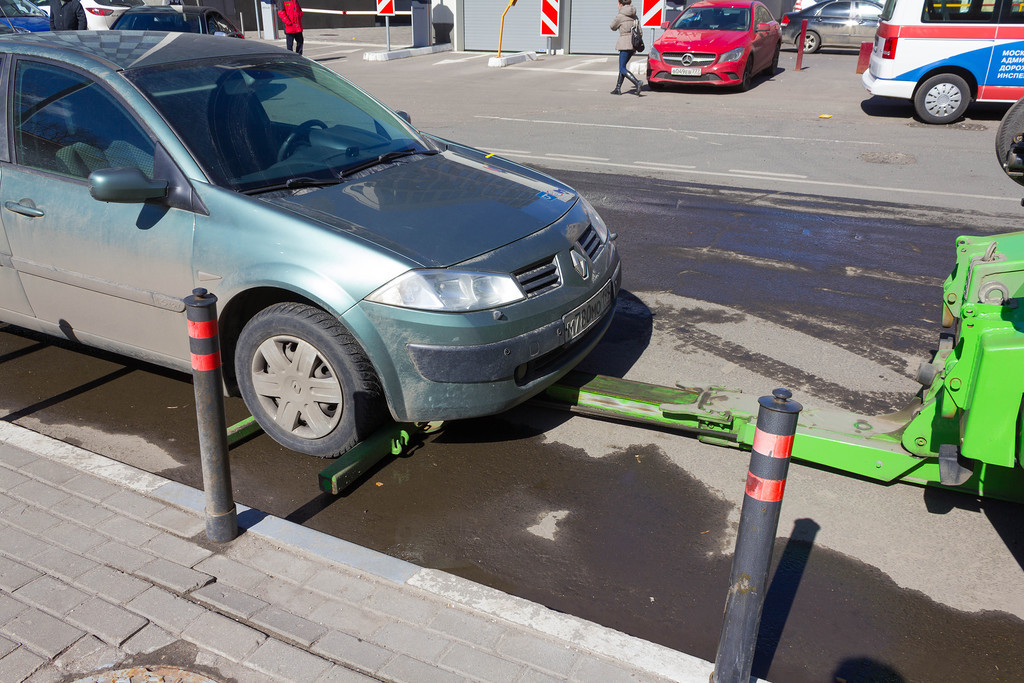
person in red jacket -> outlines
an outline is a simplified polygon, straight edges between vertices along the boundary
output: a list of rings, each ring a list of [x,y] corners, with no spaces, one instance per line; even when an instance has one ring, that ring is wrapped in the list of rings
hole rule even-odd
[[[302,54],[304,41],[302,29],[301,19],[303,12],[299,4],[298,0],[284,0],[278,12],[278,16],[284,24],[286,39],[286,47],[289,51],[293,51],[293,40],[294,42],[294,51],[298,54]]]

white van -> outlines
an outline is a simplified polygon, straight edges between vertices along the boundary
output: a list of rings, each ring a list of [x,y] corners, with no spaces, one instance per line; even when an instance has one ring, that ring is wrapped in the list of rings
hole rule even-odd
[[[992,102],[1013,102],[1024,96],[1024,4],[1019,0],[886,0],[876,33],[869,68],[862,76],[864,85],[873,95],[912,99],[919,118],[929,123],[949,123],[961,118],[971,101]]]

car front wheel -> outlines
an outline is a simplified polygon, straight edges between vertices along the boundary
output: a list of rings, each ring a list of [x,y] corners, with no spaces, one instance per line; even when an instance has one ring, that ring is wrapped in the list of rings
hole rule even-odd
[[[923,121],[933,124],[944,124],[954,122],[964,114],[971,100],[970,87],[964,79],[954,74],[940,74],[930,78],[920,85],[914,97],[915,111]]]
[[[337,457],[371,434],[387,417],[379,380],[363,350],[337,319],[320,309],[301,303],[281,303],[266,308],[251,319],[242,330],[235,351],[235,371],[242,397],[253,416],[266,433],[286,448],[317,457]]]
[[[746,60],[741,80],[738,86],[739,91],[746,91],[750,89],[753,77],[753,53],[751,53]]]

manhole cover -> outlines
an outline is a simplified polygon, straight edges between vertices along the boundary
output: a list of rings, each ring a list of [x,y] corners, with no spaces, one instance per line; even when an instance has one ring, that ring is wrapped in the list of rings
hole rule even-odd
[[[876,153],[864,153],[860,155],[863,160],[870,163],[900,165],[907,165],[916,163],[916,159],[913,155],[897,152],[893,153],[880,152]]]
[[[99,673],[77,679],[72,683],[218,683],[218,681],[197,673],[187,671],[176,667],[160,666],[150,666],[148,667],[136,667]]]

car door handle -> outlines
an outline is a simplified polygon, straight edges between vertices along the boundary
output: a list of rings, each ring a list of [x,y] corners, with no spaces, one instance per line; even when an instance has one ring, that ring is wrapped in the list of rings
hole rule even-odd
[[[3,205],[7,210],[30,217],[41,217],[44,215],[44,211],[35,207],[33,201],[24,199],[19,202],[8,201]]]

